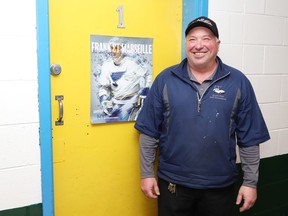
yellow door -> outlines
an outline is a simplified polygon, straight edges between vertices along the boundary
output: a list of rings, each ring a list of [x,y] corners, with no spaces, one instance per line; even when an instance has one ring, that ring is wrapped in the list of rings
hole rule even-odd
[[[134,128],[134,122],[120,122],[97,124],[92,124],[90,120],[91,66],[91,58],[90,39],[91,35],[100,35],[142,38],[153,38],[153,79],[165,67],[178,63],[181,59],[182,1],[176,0],[125,0],[121,1],[113,0],[49,0],[50,38],[50,58],[55,74],[51,76],[51,81],[53,137],[54,194],[55,202],[55,216],[151,216],[156,215],[156,200],[149,200],[144,197],[139,186],[139,168],[138,135]]]

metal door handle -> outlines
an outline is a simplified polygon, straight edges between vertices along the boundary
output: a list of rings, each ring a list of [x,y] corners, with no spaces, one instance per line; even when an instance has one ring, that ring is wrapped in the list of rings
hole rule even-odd
[[[63,119],[62,121],[64,115],[64,111],[62,110],[64,110],[63,103],[64,96],[62,95],[56,95],[55,98],[55,100],[58,100],[59,106],[59,116],[57,121],[55,121],[55,125],[57,126],[65,124],[64,123]]]
[[[56,76],[60,74],[62,70],[61,66],[58,64],[52,64],[50,67],[50,74],[54,76]]]

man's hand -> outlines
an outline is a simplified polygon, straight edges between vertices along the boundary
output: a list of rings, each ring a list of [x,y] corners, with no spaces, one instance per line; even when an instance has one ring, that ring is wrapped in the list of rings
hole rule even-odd
[[[141,189],[145,195],[146,196],[149,198],[157,198],[160,194],[157,182],[155,178],[143,178],[145,179],[141,179]]]
[[[236,203],[238,206],[240,204],[242,200],[244,201],[242,206],[240,208],[240,212],[243,212],[250,209],[254,204],[256,202],[257,196],[257,189],[255,188],[244,186],[242,185],[239,190],[237,198]]]

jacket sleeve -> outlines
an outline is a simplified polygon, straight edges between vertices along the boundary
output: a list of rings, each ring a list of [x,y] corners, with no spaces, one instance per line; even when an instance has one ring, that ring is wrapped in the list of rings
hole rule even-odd
[[[161,132],[161,127],[163,123],[163,110],[162,95],[162,91],[160,86],[159,88],[159,81],[156,77],[156,79],[152,85],[144,102],[143,108],[142,109],[138,117],[134,126],[139,132],[147,135],[156,139],[159,139]]]
[[[237,118],[237,124],[236,128],[237,140],[239,147],[247,147],[257,145],[266,141],[270,139],[269,133],[256,98],[253,88],[249,81],[246,77],[242,80],[241,93],[239,103]]]

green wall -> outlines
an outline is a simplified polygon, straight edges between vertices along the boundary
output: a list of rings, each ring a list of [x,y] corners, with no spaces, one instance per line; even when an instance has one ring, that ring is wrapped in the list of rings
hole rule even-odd
[[[20,208],[8,210],[2,211],[0,211],[0,216],[42,216],[42,204],[36,204],[38,205],[34,205]]]
[[[258,188],[258,199],[255,205],[252,209],[247,212],[243,213],[239,213],[236,215],[243,216],[288,216],[288,198],[287,194],[288,190],[288,154],[284,155],[268,158],[262,159],[260,165],[260,172]],[[42,216],[42,204],[34,205],[10,210],[0,211],[0,216]],[[239,167],[240,170],[240,164]]]
[[[257,201],[253,208],[249,211],[238,215],[245,216],[288,216],[288,198],[287,194],[288,190],[288,154],[285,155],[277,156],[261,160],[259,172],[258,197]]]

